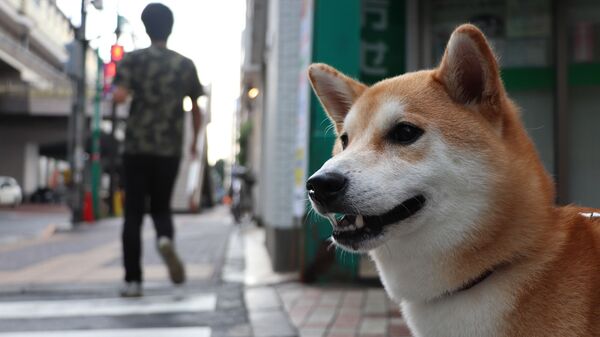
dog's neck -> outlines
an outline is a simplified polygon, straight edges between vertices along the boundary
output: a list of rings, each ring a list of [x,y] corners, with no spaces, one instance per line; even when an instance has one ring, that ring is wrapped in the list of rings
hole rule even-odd
[[[452,296],[456,294],[461,292],[466,291],[474,287],[483,282],[490,276],[494,273],[494,269],[489,269],[485,271],[480,275],[473,279],[472,279],[459,288],[448,292],[447,294],[443,295],[443,297]]]
[[[424,302],[464,292],[486,281],[493,275],[510,268],[516,260],[521,261],[523,256],[530,256],[540,249],[548,239],[540,237],[542,227],[548,228],[546,210],[529,208],[531,215],[527,218],[516,211],[515,218],[502,220],[513,222],[511,226],[506,228],[506,233],[488,230],[485,236],[479,230],[487,228],[501,228],[496,219],[488,219],[488,224],[482,225],[463,238],[464,242],[457,242],[450,248],[435,250],[438,244],[432,242],[436,233],[441,232],[441,226],[448,228],[459,228],[458,224],[450,223],[447,217],[444,223],[431,223],[420,232],[408,237],[395,237],[380,248],[371,251],[370,255],[376,263],[382,280],[392,298],[398,302],[405,300]],[[478,237],[472,233],[478,233]]]

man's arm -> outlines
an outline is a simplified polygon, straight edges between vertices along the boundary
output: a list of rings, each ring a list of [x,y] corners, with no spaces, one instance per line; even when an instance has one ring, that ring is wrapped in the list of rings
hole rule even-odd
[[[117,104],[119,104],[124,103],[127,99],[129,95],[129,93],[128,89],[122,86],[117,86],[114,91],[113,94],[113,102]]]
[[[189,75],[186,82],[187,86],[186,95],[190,97],[192,101],[192,122],[193,134],[191,146],[190,151],[192,158],[196,158],[198,153],[197,150],[197,145],[198,135],[202,124],[201,117],[201,111],[198,105],[197,101],[199,97],[204,95],[204,91],[200,83],[195,66],[191,60],[188,60],[187,66],[189,69],[187,72]]]
[[[124,103],[127,99],[129,97],[132,79],[132,68],[133,62],[131,54],[128,54],[121,60],[117,66],[116,73],[115,77],[113,81],[114,88],[113,95],[113,102],[117,104]]]
[[[200,130],[202,121],[201,120],[201,111],[198,105],[197,100],[192,100],[192,111],[191,109],[192,117],[192,123],[193,133],[191,145],[190,150],[190,154],[194,160],[198,155],[197,146],[198,135]]]

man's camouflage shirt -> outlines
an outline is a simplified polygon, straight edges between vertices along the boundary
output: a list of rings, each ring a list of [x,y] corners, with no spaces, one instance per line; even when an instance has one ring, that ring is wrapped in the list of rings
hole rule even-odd
[[[118,65],[114,84],[128,89],[132,95],[132,100],[126,127],[125,148],[125,154],[149,154],[167,156],[180,156],[182,149],[184,116],[183,105],[183,98],[189,96],[193,101],[203,94],[195,66],[191,60],[167,48],[152,46],[145,49],[137,50],[126,55]]]

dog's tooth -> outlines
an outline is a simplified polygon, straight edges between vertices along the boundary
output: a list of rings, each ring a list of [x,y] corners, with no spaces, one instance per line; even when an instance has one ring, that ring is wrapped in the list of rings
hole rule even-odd
[[[364,222],[363,217],[362,215],[358,215],[356,218],[356,219],[355,223],[357,228],[359,229],[363,227],[364,226]]]
[[[337,226],[338,224],[338,222],[334,214],[332,213],[327,213],[326,216],[329,220],[333,226]]]
[[[356,226],[353,224],[349,226],[349,229],[352,230],[356,230]]]

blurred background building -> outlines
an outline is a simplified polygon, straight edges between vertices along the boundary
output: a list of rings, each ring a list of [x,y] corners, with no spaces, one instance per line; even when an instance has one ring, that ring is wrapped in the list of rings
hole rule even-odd
[[[8,0],[0,2],[0,159],[0,170],[2,174],[15,177],[26,194],[32,194],[37,187],[47,185],[54,168],[66,164],[66,154],[50,156],[40,161],[42,148],[48,144],[67,141],[67,126],[72,107],[73,85],[64,69],[69,57],[66,45],[74,39],[74,30],[69,21],[53,2],[29,0]],[[96,61],[91,64],[95,67]]]
[[[243,153],[243,163],[252,169],[258,179],[255,191],[254,211],[259,222],[267,227],[267,245],[276,270],[301,269],[306,280],[316,277],[353,279],[372,274],[372,265],[358,257],[327,252],[330,224],[309,214],[304,189],[304,180],[330,157],[334,134],[329,127],[329,122],[315,96],[310,93],[305,73],[307,65],[313,62],[324,62],[368,84],[409,71],[435,67],[440,60],[450,33],[459,24],[469,22],[476,24],[485,32],[498,54],[506,89],[522,110],[523,120],[537,147],[546,169],[555,177],[557,184],[557,201],[562,204],[575,203],[596,207],[600,206],[600,157],[595,149],[600,145],[600,110],[600,2],[589,0],[560,1],[556,0],[519,1],[515,0],[353,0],[335,1],[247,0],[247,25],[244,33],[241,90],[238,118],[239,153]]]
[[[79,16],[74,26],[72,17],[65,15],[65,8],[72,16],[79,14],[84,2],[84,10],[93,12],[92,19],[97,21],[102,12],[102,1],[80,1],[64,2],[61,8],[56,0],[0,0],[0,176],[14,177],[22,189],[24,202],[66,203],[74,210],[73,221],[90,220],[107,215],[119,215],[121,198],[119,192],[122,182],[119,178],[121,145],[124,138],[128,109],[126,105],[115,107],[111,104],[111,86],[118,62],[126,51],[134,49],[139,33],[130,26],[128,20],[114,12],[114,21],[92,25],[92,34],[85,35],[87,48],[82,56]],[[206,131],[204,127],[200,136],[200,161],[194,161],[187,157],[187,146],[175,189],[172,207],[179,211],[197,211],[202,204],[209,205],[214,204],[212,189],[208,187],[203,194],[203,187],[210,186],[212,180],[208,179]],[[85,75],[84,108],[78,105],[77,79],[81,76],[82,60],[85,56]],[[211,92],[210,84],[205,90],[208,94],[199,101],[204,113],[204,126],[210,122]],[[191,117],[187,113],[186,122],[185,144],[189,144],[191,137]],[[80,181],[74,178],[78,171],[72,168],[77,163],[81,163]],[[82,209],[91,209],[93,217],[83,218]],[[81,151],[75,150],[77,136],[81,139]],[[119,51],[118,60],[110,60],[114,50]],[[127,42],[126,49],[119,45],[120,41]],[[100,54],[108,55],[109,59],[101,59]],[[183,105],[189,109],[191,101]],[[81,191],[79,197],[73,191]]]
[[[222,123],[201,137],[202,161],[196,162],[184,157],[172,204],[177,210],[192,211],[221,199],[229,181],[228,158],[218,163],[218,177],[207,166],[208,138],[213,137],[212,148],[235,146],[231,151],[237,166],[247,166],[256,181],[252,190],[252,212],[258,223],[266,228],[266,244],[277,271],[301,270],[307,280],[315,277],[351,279],[372,274],[372,267],[365,259],[329,250],[330,225],[309,212],[304,186],[306,178],[329,158],[334,137],[325,114],[309,87],[305,68],[312,62],[324,62],[370,85],[382,79],[418,69],[436,67],[453,27],[465,22],[475,23],[486,33],[499,56],[505,88],[522,109],[522,117],[546,167],[557,181],[557,202],[598,206],[600,202],[600,158],[594,152],[600,141],[596,128],[600,120],[598,110],[600,93],[600,2],[589,0],[535,0],[531,1],[499,0],[246,0],[246,24],[241,43],[243,49],[239,82],[239,97],[236,103],[218,89],[233,67],[226,63],[214,66],[220,58],[238,58],[236,53],[215,49],[229,41],[214,34],[191,32],[187,5],[172,4],[182,19],[172,42],[181,48],[190,46],[190,38],[210,37],[211,47],[195,46],[187,51],[206,57],[198,68],[210,75],[209,95],[201,101],[209,124],[214,103],[220,107],[214,117]],[[81,1],[46,0],[0,0],[0,175],[14,177],[23,188],[26,199],[45,198],[43,192],[49,188],[62,196],[73,171],[69,163],[69,120],[75,105],[75,71],[78,65],[76,34],[79,22],[62,11],[78,13]],[[123,138],[127,107],[112,112],[109,89],[101,92],[110,75],[105,65],[111,44],[123,43],[125,52],[141,46],[139,15],[143,2],[105,1],[113,10],[91,15],[93,31],[86,57],[86,99],[82,133],[84,150],[80,158],[85,164],[83,190],[94,194],[94,215],[116,214],[113,192],[118,189],[119,146]],[[236,107],[235,136],[223,132],[223,117]],[[226,33],[237,38],[239,30]],[[119,11],[130,13],[124,20]],[[210,7],[221,10],[223,5]]]

